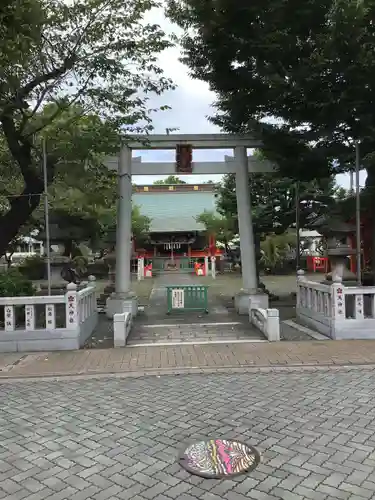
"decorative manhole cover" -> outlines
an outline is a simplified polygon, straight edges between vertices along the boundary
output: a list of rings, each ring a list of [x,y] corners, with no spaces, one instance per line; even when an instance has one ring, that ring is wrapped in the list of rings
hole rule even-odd
[[[206,478],[223,478],[248,472],[256,467],[260,460],[260,456],[256,449],[243,443],[233,440],[225,440],[218,439],[214,440],[200,441],[189,446],[180,457],[180,465],[190,473]]]

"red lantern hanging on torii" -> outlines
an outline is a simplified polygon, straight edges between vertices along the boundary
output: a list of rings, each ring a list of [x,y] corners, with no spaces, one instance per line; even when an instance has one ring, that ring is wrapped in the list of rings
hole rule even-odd
[[[192,159],[193,149],[191,145],[178,144],[176,147],[176,173],[181,174],[192,174],[193,172],[192,163]]]

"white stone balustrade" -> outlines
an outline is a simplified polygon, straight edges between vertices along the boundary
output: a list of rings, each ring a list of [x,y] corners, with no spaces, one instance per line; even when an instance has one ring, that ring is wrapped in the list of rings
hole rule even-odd
[[[280,340],[280,328],[279,311],[276,309],[265,309],[258,307],[252,307],[250,298],[249,305],[249,319],[252,324],[264,334],[267,339],[271,342]]]
[[[297,300],[296,309],[297,317],[301,322],[334,339],[360,339],[375,338],[375,287],[351,286],[344,286],[338,276],[331,285],[305,280],[304,272],[299,270],[297,280]]]
[[[115,314],[113,319],[114,333],[114,348],[121,347],[125,347],[128,336],[132,327],[132,314],[128,312],[123,313]]]
[[[74,283],[68,283],[65,295],[38,296],[26,297],[0,297],[0,309],[4,307],[4,321],[0,326],[0,352],[79,349],[91,334],[98,322],[96,295],[95,277],[90,275],[88,283],[82,284],[80,291]]]

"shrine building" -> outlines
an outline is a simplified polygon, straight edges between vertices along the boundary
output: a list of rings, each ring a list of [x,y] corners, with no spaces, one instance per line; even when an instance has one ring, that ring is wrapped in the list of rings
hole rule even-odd
[[[200,259],[206,256],[220,256],[223,251],[216,246],[214,235],[208,235],[205,226],[196,220],[205,211],[216,213],[215,190],[215,184],[192,184],[154,185],[138,185],[133,188],[132,203],[139,208],[142,215],[147,216],[150,220],[150,231],[149,240],[140,247],[133,240],[133,252],[134,256],[153,259],[157,257],[174,261],[185,258]]]

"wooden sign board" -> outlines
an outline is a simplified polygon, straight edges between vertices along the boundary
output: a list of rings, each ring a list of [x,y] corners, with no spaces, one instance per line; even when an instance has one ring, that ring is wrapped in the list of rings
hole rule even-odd
[[[192,163],[192,145],[176,145],[176,173],[183,174],[193,174]]]

